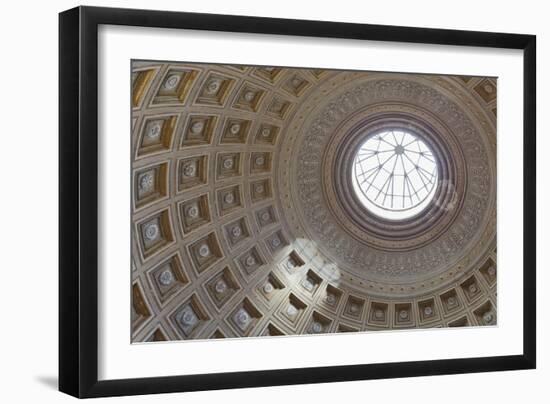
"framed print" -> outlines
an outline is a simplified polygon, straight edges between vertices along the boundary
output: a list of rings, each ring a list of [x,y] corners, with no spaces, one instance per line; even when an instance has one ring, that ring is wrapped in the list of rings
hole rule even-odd
[[[81,7],[60,13],[60,390],[79,398],[535,368],[535,47],[535,36],[222,15]]]

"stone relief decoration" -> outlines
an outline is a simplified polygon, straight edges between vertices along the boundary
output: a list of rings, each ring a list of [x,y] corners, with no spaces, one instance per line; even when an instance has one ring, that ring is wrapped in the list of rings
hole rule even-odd
[[[293,67],[231,65],[133,60],[131,76],[131,235],[131,342],[146,342],[263,336],[272,337],[417,328],[488,326],[497,325],[496,178],[496,118],[497,84],[496,78],[363,72]],[[397,220],[368,209],[354,187],[354,163],[369,158],[371,172],[364,173],[370,198],[390,212],[397,198],[411,198],[399,206],[415,206],[416,190],[430,188],[431,196],[421,211]],[[429,167],[435,171],[431,177],[421,173]]]
[[[294,191],[298,196],[309,238],[321,244],[333,258],[347,269],[367,279],[386,280],[399,279],[409,281],[430,272],[435,274],[443,266],[455,263],[459,255],[470,252],[463,246],[472,242],[483,224],[488,209],[493,207],[494,184],[491,180],[491,163],[481,136],[469,118],[451,101],[436,90],[412,81],[400,80],[366,80],[365,84],[355,85],[352,89],[333,99],[313,120],[304,135],[300,139],[301,143],[292,149],[299,151],[294,157],[296,163],[291,175],[295,176]],[[375,110],[383,109],[379,106],[387,101],[413,104],[417,107],[430,111],[445,123],[460,146],[467,170],[464,174],[470,184],[464,195],[459,196],[463,199],[460,211],[443,234],[437,234],[437,239],[427,245],[407,252],[381,251],[378,244],[373,249],[365,239],[359,240],[349,235],[345,223],[339,223],[330,209],[327,197],[332,191],[325,182],[326,176],[322,166],[331,163],[326,146],[328,141],[333,139],[339,127],[356,109],[375,104]],[[393,105],[392,109],[397,115],[402,110],[412,113],[399,105]],[[369,111],[362,112],[361,117],[369,117]],[[345,195],[335,196],[343,198],[342,204],[346,204]],[[420,119],[427,119],[432,117],[424,116]]]

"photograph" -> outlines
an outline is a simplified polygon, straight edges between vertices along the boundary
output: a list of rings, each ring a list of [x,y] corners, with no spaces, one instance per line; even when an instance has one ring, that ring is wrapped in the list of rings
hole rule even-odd
[[[127,69],[131,83],[127,169],[131,190],[131,267],[119,269],[128,271],[132,343],[254,337],[277,337],[310,334],[392,332],[421,328],[427,333],[450,327],[497,327],[497,318],[497,77],[441,74],[330,69],[307,66],[274,66],[132,59]]]
[[[550,320],[550,270],[550,188],[545,186],[550,160],[542,155],[550,145],[550,45],[550,26],[544,2],[467,1],[444,5],[436,0],[377,2],[317,2],[237,0],[202,0],[198,2],[97,0],[85,5],[69,0],[54,3],[33,1],[3,4],[2,101],[3,247],[1,372],[4,382],[0,394],[4,403],[71,403],[84,398],[103,403],[165,404],[338,404],[343,401],[420,404],[545,402],[550,374]]]

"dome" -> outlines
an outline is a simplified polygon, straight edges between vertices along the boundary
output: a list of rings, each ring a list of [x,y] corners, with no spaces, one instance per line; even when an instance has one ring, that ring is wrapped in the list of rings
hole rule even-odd
[[[492,78],[330,70],[317,69],[134,61],[132,65],[132,342],[347,332],[414,328],[495,325],[496,316],[496,80]]]

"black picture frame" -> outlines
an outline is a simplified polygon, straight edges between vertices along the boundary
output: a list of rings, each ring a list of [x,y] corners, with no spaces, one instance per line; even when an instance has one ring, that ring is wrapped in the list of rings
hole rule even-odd
[[[495,371],[536,368],[536,99],[536,36],[527,35],[402,27],[331,22],[143,10],[79,7],[60,13],[59,18],[59,235],[59,391],[81,398],[283,385]],[[524,69],[523,110],[524,173],[523,296],[523,353],[519,355],[341,366],[210,374],[204,374],[98,381],[98,163],[98,26],[102,24],[132,26],[333,38],[515,49],[523,50]]]

